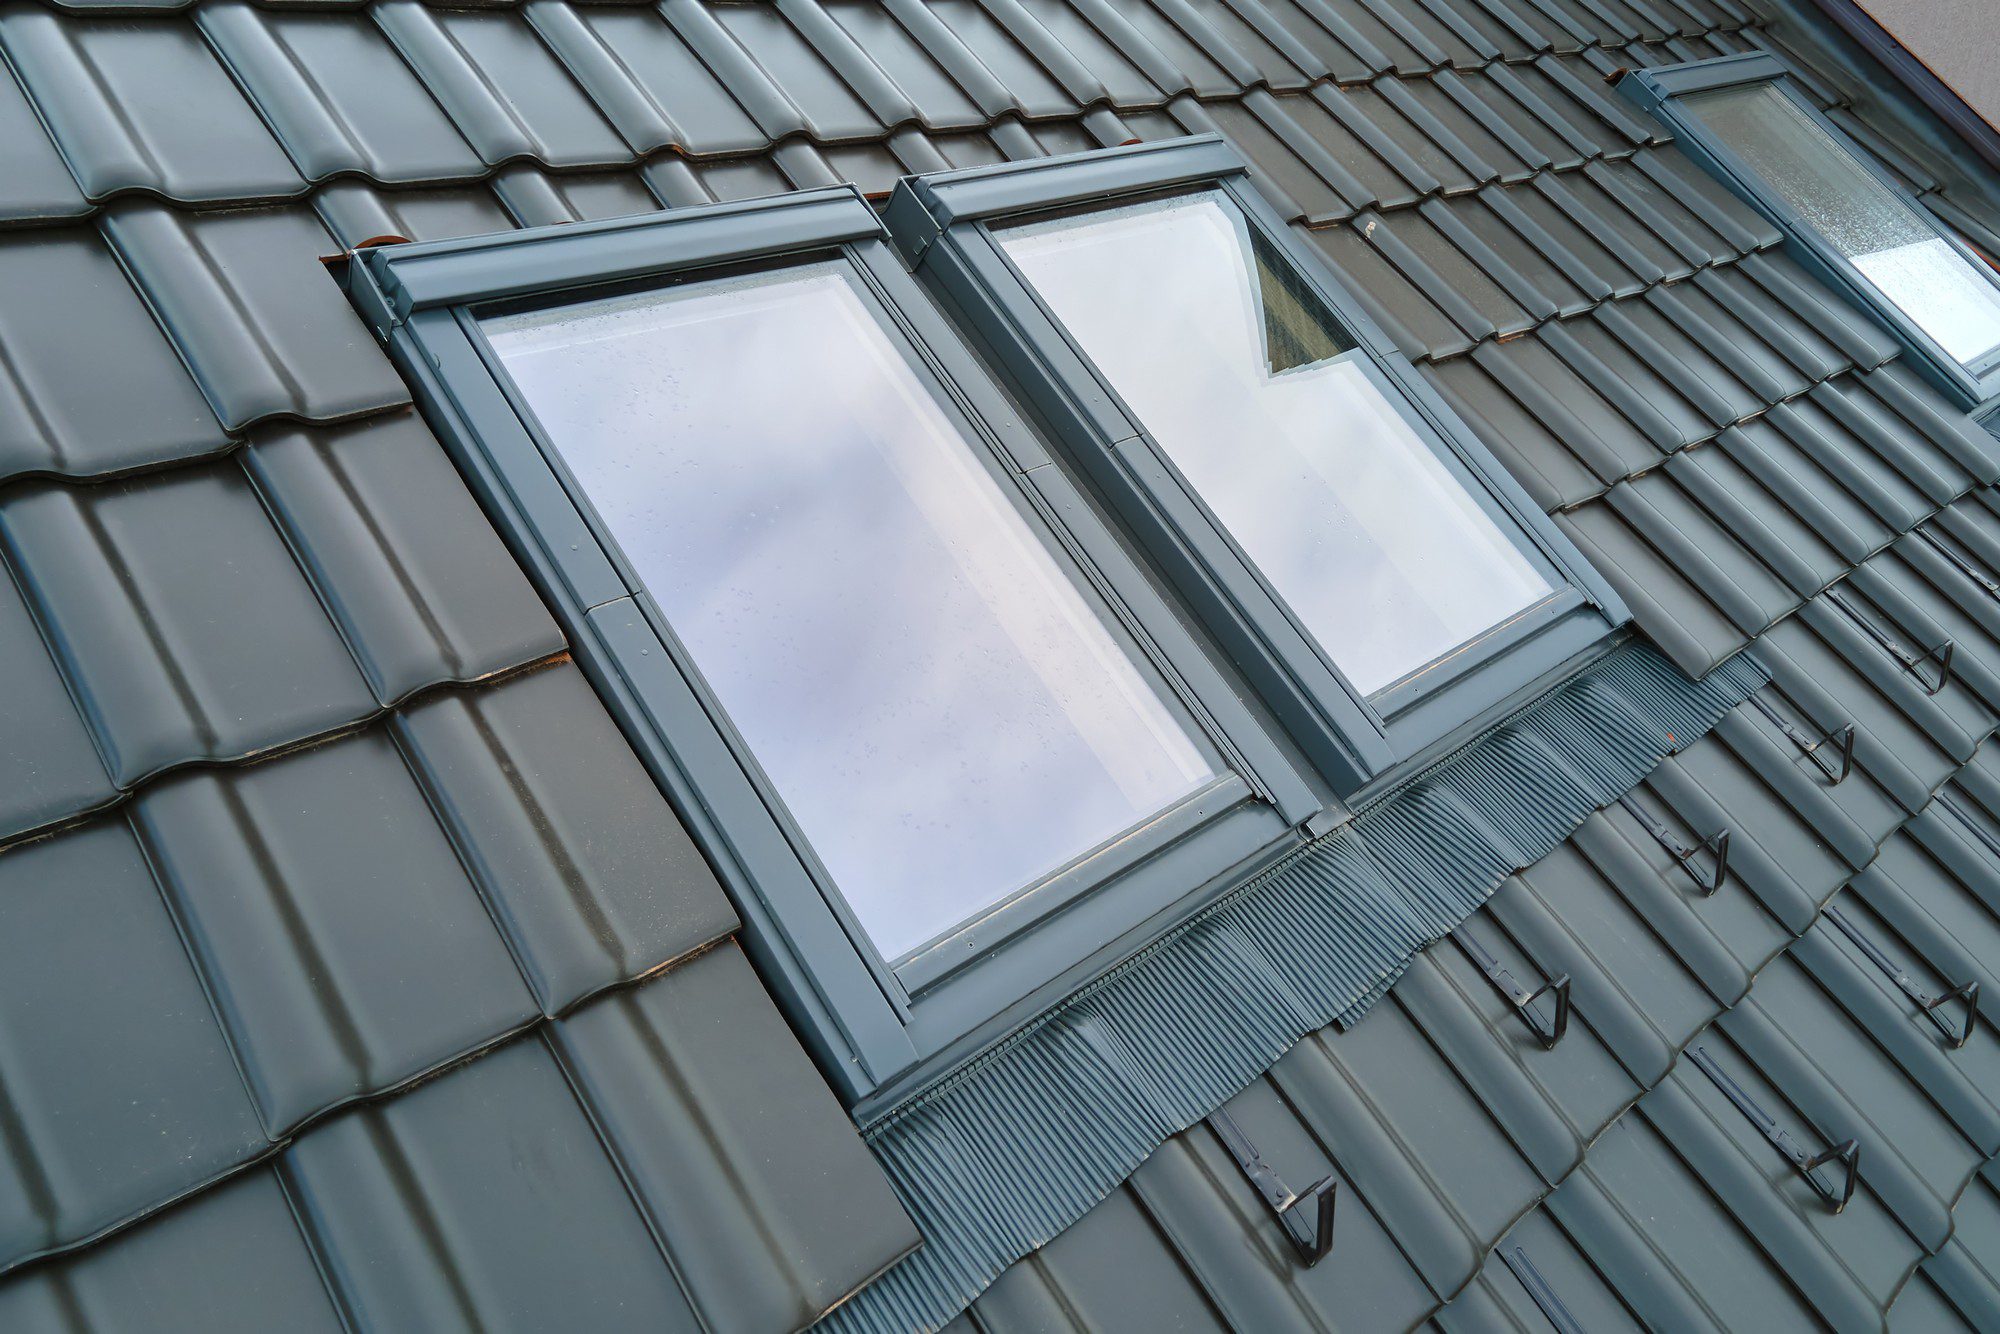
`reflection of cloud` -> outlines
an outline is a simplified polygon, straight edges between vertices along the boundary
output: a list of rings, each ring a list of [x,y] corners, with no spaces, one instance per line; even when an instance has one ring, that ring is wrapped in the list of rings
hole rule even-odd
[[[499,322],[490,332],[508,368],[878,945],[893,957],[1188,793],[1210,775],[1206,763],[904,366],[834,266],[819,266]]]
[[[1309,316],[1279,285],[1255,282],[1249,236],[1239,214],[1217,194],[1150,202],[1021,228],[1004,236],[1009,254],[1147,426],[1149,432],[1313,637],[1360,689],[1371,692],[1453,649],[1549,593],[1548,585],[1369,380],[1355,354],[1271,373],[1277,345],[1311,345],[1296,322]],[[1274,345],[1269,324],[1280,317],[1290,323]],[[1330,354],[1346,342],[1329,337],[1317,341]]]

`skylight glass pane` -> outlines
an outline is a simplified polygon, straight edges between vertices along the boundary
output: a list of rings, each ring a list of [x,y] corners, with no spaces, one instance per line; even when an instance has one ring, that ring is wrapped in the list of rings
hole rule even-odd
[[[1279,255],[1264,253],[1232,202],[1213,192],[1125,206],[1014,227],[1000,234],[1009,255],[1317,644],[1359,690],[1373,694],[1547,597],[1552,588],[1408,424],[1365,372],[1351,340]]]
[[[1855,266],[1866,280],[1961,364],[1972,364],[2000,344],[2000,292],[1990,276],[1968,262],[1916,209],[1872,173],[1775,84],[1764,83],[1685,95],[1681,101],[1756,172],[1767,186]]]
[[[838,263],[635,294],[486,321],[492,345],[876,946],[893,960],[1145,820],[1217,776],[1212,758],[1166,704],[892,345]]]

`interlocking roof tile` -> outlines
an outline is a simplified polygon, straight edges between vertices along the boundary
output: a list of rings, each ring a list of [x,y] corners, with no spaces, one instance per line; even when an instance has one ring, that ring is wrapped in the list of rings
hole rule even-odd
[[[656,10],[571,5],[564,0],[532,0],[523,8],[530,21],[627,142],[644,153],[669,148],[691,153],[715,153],[763,148],[767,142],[758,125]]]
[[[793,1044],[740,950],[727,944],[699,956],[652,983],[603,998],[555,1026],[552,1042],[596,1123],[612,1146],[642,1210],[676,1258],[691,1302],[710,1329],[796,1328],[837,1303],[909,1247],[907,1229],[886,1179],[873,1167],[828,1091]],[[802,1189],[802,1184],[834,1175],[853,1181],[856,1189],[837,1193]],[[742,1061],[744,1049],[787,1053],[789,1060]],[[736,1198],[734,1208],[716,1209],[714,1200]]]
[[[302,1334],[338,1334],[344,1327],[273,1170],[266,1167],[244,1172],[152,1222],[140,1225],[120,1245],[95,1248],[40,1266],[0,1289],[0,1325],[21,1330],[107,1330],[137,1328],[181,1334],[228,1328],[297,1330]]]
[[[69,227],[0,234],[0,478],[33,472],[86,477],[224,451],[231,444],[174,351],[124,277],[112,250],[90,229]],[[119,366],[115,378],[97,374],[98,358]],[[65,312],[63,320],[46,318],[52,310]]]
[[[603,1330],[696,1330],[698,1324],[609,1157],[548,1046],[529,1037],[390,1101],[361,1108],[305,1136],[282,1158],[280,1170],[302,1225],[326,1260],[326,1274],[344,1308],[370,1327],[411,1322],[430,1330],[536,1330],[576,1325]]]
[[[0,863],[0,1067],[7,1092],[0,1162],[0,1269],[51,1249],[75,1244],[137,1212],[173,1199],[268,1150],[268,1142],[137,842],[122,820],[112,819],[13,850]]]
[[[226,1027],[267,1130],[275,1139],[329,1106],[406,1081],[524,1025],[539,1012],[478,896],[390,735],[380,728],[257,766],[188,772],[148,787],[131,807],[131,818]]]
[[[378,707],[361,674],[241,469],[224,464],[79,490],[52,483],[21,484],[0,496],[0,543],[116,782],[123,788],[174,765],[244,756],[355,722]]]
[[[318,260],[336,244],[304,207],[190,214],[149,202],[117,205],[101,219],[107,236],[220,419],[233,430],[275,415],[330,421],[408,402],[409,392],[371,342],[358,317],[326,277]]]
[[[496,165],[526,157],[556,168],[629,163],[633,154],[517,10],[438,11],[412,0],[387,0],[372,10],[377,22],[486,163]]]
[[[361,667],[378,701],[386,705],[442,680],[472,681],[556,652],[564,642],[552,619],[497,539],[421,420],[414,413],[399,413],[333,427],[278,426],[259,432],[244,455],[243,465]]]
[[[175,19],[80,19],[61,17],[38,5],[14,2],[0,11],[0,45],[27,87],[78,182],[93,201],[135,190],[187,201],[279,197],[299,194],[305,185],[279,145],[196,29]]]
[[[5,77],[0,77],[0,223],[52,220],[82,216],[90,208],[20,86],[8,71]]]
[[[485,897],[545,1013],[558,1014],[598,990],[654,972],[731,932],[736,920],[705,862],[681,827],[669,818],[655,789],[578,671],[564,666],[513,678],[490,690],[437,694],[397,714],[393,729]]]
[[[556,175],[519,163],[504,169],[494,178],[493,190],[517,223],[525,227],[626,216],[656,210],[662,206],[637,173],[625,172]],[[472,234],[494,230],[491,226],[437,234]]]
[[[485,168],[430,94],[379,30],[341,15],[265,11],[237,0],[223,0],[196,10],[196,23],[249,93],[307,179],[317,181],[348,172],[387,182],[430,182],[480,175]],[[315,71],[311,81],[298,78],[301,68]]]
[[[379,189],[352,177],[329,183],[315,192],[312,200],[322,222],[340,246],[353,247],[385,237],[428,240],[505,231],[513,222],[495,191],[482,184],[426,189]],[[508,168],[496,176],[495,186],[512,171],[527,168]]]

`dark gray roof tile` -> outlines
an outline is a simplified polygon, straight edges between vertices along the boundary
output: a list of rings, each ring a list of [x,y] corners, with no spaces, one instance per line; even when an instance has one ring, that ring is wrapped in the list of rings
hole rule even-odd
[[[1481,367],[1541,429],[1549,439],[1510,436],[1502,443],[1535,461],[1550,457],[1549,445],[1561,446],[1604,485],[1657,464],[1666,446],[1659,432],[1645,430],[1632,416],[1631,405],[1606,397],[1623,386],[1608,384],[1561,326],[1546,326],[1535,335],[1482,345],[1473,355]],[[1537,464],[1538,471],[1561,470],[1560,463]],[[1567,486],[1564,495],[1574,501],[1585,496]]]
[[[512,1044],[396,1098],[348,1113],[304,1137],[281,1158],[281,1175],[323,1270],[352,1320],[367,1327],[413,1326],[429,1330],[693,1330],[699,1327],[603,1146],[546,1046],[533,1038]]]
[[[341,247],[351,249],[386,236],[426,241],[509,230],[513,223],[492,190],[483,184],[427,190],[382,189],[352,177],[332,181],[315,191],[312,201],[322,221]]]
[[[503,548],[434,439],[415,414],[401,413],[331,428],[279,427],[259,433],[244,457],[245,466],[367,677],[378,701],[387,705],[438,681],[474,681],[557,651],[564,641],[545,608]]]
[[[1226,134],[1251,163],[1255,177],[1277,207],[1292,218],[1315,223],[1348,218],[1382,189],[1400,189],[1385,167],[1344,136],[1307,98],[1255,92],[1240,102],[1192,108],[1198,117],[1189,129],[1212,128]],[[1301,126],[1300,114],[1317,127],[1317,135]]]
[[[557,168],[628,163],[634,156],[518,11],[439,11],[410,0],[386,0],[373,8],[372,15],[484,161],[494,165],[526,157]]]
[[[662,156],[645,165],[640,173],[648,188],[668,206],[763,197],[788,189],[785,177],[768,157],[727,158],[697,163],[675,156]]]
[[[1620,1294],[1598,1271],[1580,1247],[1543,1208],[1526,1215],[1490,1253],[1478,1279],[1435,1316],[1434,1324],[1446,1334],[1472,1334],[1505,1329],[1532,1330],[1549,1319],[1541,1304],[1553,1298],[1585,1330],[1636,1334],[1646,1328],[1625,1304]],[[1680,1323],[1663,1327],[1700,1329],[1698,1310],[1690,1303]]]
[[[1831,483],[1884,527],[1898,533],[1917,524],[1933,504],[1909,475],[1914,473],[1927,483],[1930,479],[1905,447],[1886,446],[1883,438],[1868,439],[1846,424],[1851,416],[1845,399],[1835,390],[1821,389],[1774,407],[1765,419],[1787,446],[1808,457],[1826,473]]]
[[[637,173],[623,172],[555,175],[521,163],[500,170],[492,189],[519,225],[526,227],[626,216],[658,210],[662,206]]]
[[[1446,53],[1393,8],[1377,5],[1368,0],[1263,0],[1264,5],[1292,32],[1324,54],[1338,77],[1347,82],[1343,58],[1363,64],[1369,77],[1387,71],[1403,75],[1423,74],[1446,63]]]
[[[564,0],[531,0],[523,9],[532,24],[627,142],[646,153],[669,147],[691,153],[716,153],[766,147],[767,140],[760,127],[654,7],[571,5]]]
[[[706,1329],[779,1331],[803,1327],[849,1295],[859,1277],[874,1275],[919,1243],[919,1236],[821,1079],[797,1046],[739,949],[725,943],[643,985],[601,998],[556,1025],[553,1040],[561,1061],[616,1155],[641,1207],[673,1256]],[[799,1183],[828,1177],[852,1181],[855,1189],[839,1193],[801,1191]]]
[[[1750,409],[1735,411],[1739,419],[1801,394],[1825,376],[1811,374],[1822,366],[1807,353],[1790,324],[1755,310],[1747,320],[1742,311],[1710,294],[1728,293],[1736,279],[1726,274],[1710,284],[1680,283],[1651,289],[1643,300],[1672,331],[1669,341],[1696,364],[1713,363],[1732,394],[1737,386],[1749,395]]]
[[[1595,501],[1556,517],[1561,527],[1626,600],[1642,630],[1685,672],[1699,677],[1742,647],[1748,638],[1683,575],[1671,558],[1663,557],[1604,502]]]
[[[874,72],[866,77],[886,85],[872,93],[884,100],[875,113],[881,118],[891,96],[927,127],[934,130],[985,128],[990,116],[977,97],[955,81],[949,69],[925,45],[926,36],[936,41],[940,27],[932,16],[865,0],[810,0],[788,5],[786,10],[827,62],[837,69],[853,66],[858,84],[867,68]],[[824,27],[830,21],[837,33]]]
[[[231,444],[103,241],[87,229],[53,229],[0,236],[0,478],[23,473],[93,476],[220,452]],[[115,363],[119,374],[107,377],[98,368]]]
[[[1230,1328],[1204,1295],[1199,1282],[1159,1240],[1158,1226],[1133,1194],[1119,1190],[1036,1253],[1029,1262],[1012,1267],[978,1299],[976,1328],[995,1334],[1021,1334],[1064,1329],[1171,1329],[1189,1334],[1220,1333]]]
[[[304,184],[269,131],[193,26],[171,19],[90,19],[61,16],[40,6],[16,2],[0,11],[0,42],[28,88],[84,192],[95,200],[130,191],[145,191],[190,201],[281,197],[301,193]]]
[[[174,764],[246,755],[367,717],[378,705],[242,471],[226,463],[87,488],[25,483],[0,496],[0,543],[118,783],[125,787]]]
[[[11,71],[0,69],[0,223],[53,220],[80,216],[89,211],[89,206]]]
[[[409,402],[409,393],[319,261],[335,244],[308,209],[298,208],[184,215],[151,203],[116,205],[104,218],[105,231],[217,414],[232,430],[273,415],[327,421]]]
[[[1542,246],[1532,243],[1488,204],[1489,192],[1484,190],[1473,195],[1425,202],[1424,209],[1447,213],[1455,225],[1485,250],[1488,264],[1496,274],[1503,272],[1526,286],[1515,297],[1524,307],[1558,316],[1574,315],[1591,308],[1601,296],[1588,291]]]
[[[77,830],[0,853],[0,1078],[8,1093],[0,1137],[0,1269],[52,1248],[74,1244],[137,1213],[185,1193],[269,1148],[218,1026],[144,860],[122,819],[112,816]]]
[[[1615,259],[1605,240],[1586,229],[1587,219],[1578,219],[1563,206],[1568,194],[1537,189],[1538,183],[1550,178],[1545,175],[1523,185],[1487,188],[1481,195],[1488,207],[1501,221],[1592,300],[1637,295],[1647,284]]]
[[[1650,197],[1664,211],[1663,199],[1677,202],[1681,221],[1711,230],[1738,254],[1776,246],[1781,238],[1773,225],[1719,185],[1714,179],[1686,158],[1677,147],[1643,149],[1631,156],[1627,183],[1635,190],[1643,189],[1634,177],[1642,177],[1658,191]]]
[[[1593,312],[1590,322],[1607,331],[1625,350],[1697,413],[1706,430],[1697,428],[1697,439],[1764,413],[1772,400],[1751,387],[1733,366],[1710,351],[1700,336],[1707,331],[1697,322],[1671,320],[1663,309],[1671,300],[1643,300],[1609,303]],[[1580,330],[1586,322],[1579,321],[1567,327]],[[1647,296],[1667,290],[1655,287]]]
[[[1398,1007],[1382,1006],[1337,1041],[1310,1037],[1274,1065],[1270,1078],[1400,1240],[1415,1267],[1435,1291],[1454,1291],[1476,1267],[1483,1231],[1519,1211],[1537,1195],[1534,1171],[1495,1123],[1479,1111],[1477,1098],[1426,1041],[1412,1019]]]
[[[1544,510],[1553,510],[1579,502],[1599,492],[1607,483],[1562,445],[1556,435],[1492,373],[1495,367],[1533,401],[1554,405],[1554,397],[1527,380],[1513,351],[1516,345],[1533,352],[1539,347],[1530,340],[1516,340],[1491,357],[1483,350],[1476,355],[1422,366],[1424,373]]]
[[[162,1334],[209,1334],[222,1329],[288,1329],[304,1334],[339,1334],[343,1327],[272,1171],[262,1167],[235,1177],[160,1218],[140,1225],[117,1245],[95,1248],[36,1268],[0,1288],[0,1326],[22,1331],[147,1329]]]
[[[1461,353],[1472,347],[1472,340],[1449,320],[1389,258],[1387,252],[1363,236],[1364,229],[1383,230],[1383,220],[1371,213],[1345,224],[1311,229],[1306,234],[1376,321],[1406,355],[1417,359]]]
[[[63,820],[109,801],[117,794],[91,739],[11,577],[0,577],[0,677],[10,684],[0,695],[0,839]]]
[[[1608,320],[1597,317],[1611,307],[1605,306],[1583,318],[1543,328],[1538,337],[1663,456],[1705,438],[1712,430],[1709,422],[1690,401],[1643,357],[1635,354],[1614,332],[1615,326],[1629,330],[1614,313]]]
[[[1151,70],[1151,81],[1165,89],[1191,91],[1200,96],[1235,96],[1244,88],[1258,84],[1295,89],[1305,85],[1305,75],[1230,11],[1173,0],[1115,7],[1102,0],[1088,0],[1099,23],[1117,22],[1123,49],[1134,50],[1143,44],[1142,67]]]
[[[1025,45],[1037,50],[1050,40],[1060,45],[1063,52],[1092,76],[1092,89],[1101,85],[1114,107],[1133,108],[1162,102],[1169,96],[1191,89],[1190,81],[1121,16],[1120,7],[1100,0],[1014,0],[997,8],[998,14],[1016,16],[1008,26]],[[1032,19],[1035,28],[1027,28],[1021,18]],[[1094,95],[1086,99],[1086,105],[1101,100]]]
[[[567,665],[531,672],[486,690],[441,692],[399,713],[393,726],[546,1013],[558,1013],[598,989],[644,975],[731,932],[736,920],[710,870],[578,671]]]
[[[1042,28],[1036,50],[1027,48],[1021,37],[1035,37],[1040,26],[1017,5],[988,7],[968,0],[945,0],[926,6],[938,22],[931,38],[933,55],[948,67],[962,84],[982,83],[988,93],[997,89],[1006,101],[997,103],[988,95],[981,99],[990,116],[1009,108],[1028,118],[1070,116],[1084,106],[1113,98],[1113,87],[1104,81],[1105,75],[1123,76],[1125,100],[1140,104],[1158,100],[1161,94],[1121,60],[1122,69],[1090,70]]]
[[[1274,90],[1300,91],[1322,77],[1354,81],[1373,76],[1379,62],[1329,39],[1322,29],[1313,28],[1302,38],[1281,22],[1272,7],[1259,3],[1236,4],[1225,0],[1153,0],[1154,6],[1170,16],[1180,30],[1187,32],[1207,50],[1224,52],[1247,64],[1253,73],[1242,85],[1262,84]],[[1209,34],[1219,39],[1211,46]]]
[[[1440,144],[1479,182],[1524,180],[1547,162],[1516,136],[1503,135],[1491,117],[1479,117],[1467,108],[1472,96],[1454,73],[1446,72],[1434,78],[1409,80],[1381,79],[1374,86],[1382,98],[1396,104],[1405,116],[1423,127],[1426,135]]]
[[[682,38],[755,120],[770,142],[804,133],[821,142],[874,138],[911,114],[907,107],[891,106],[887,123],[775,7],[764,4],[668,2],[660,7]]]
[[[1800,598],[1813,595],[1846,572],[1849,563],[1779,499],[1764,491],[1719,445],[1690,450],[1668,461],[1662,471],[1688,496]]]
[[[1448,188],[1470,188],[1471,178],[1441,151],[1395,114],[1365,84],[1346,88],[1322,84],[1303,99],[1287,104],[1306,131],[1325,143],[1351,138],[1363,152],[1379,160],[1390,175],[1376,187],[1376,202],[1384,207],[1400,206]]]
[[[1362,213],[1350,225],[1453,323],[1465,338],[1474,342],[1496,336],[1512,336],[1533,327],[1534,322],[1476,262],[1454,246],[1449,238],[1430,224],[1421,209],[1382,216]]]
[[[196,21],[269,120],[302,172],[313,181],[352,172],[385,182],[433,182],[479,176],[484,167],[426,89],[378,30],[342,15],[266,12],[236,0],[222,0],[197,10]],[[303,68],[314,72],[310,81],[298,76]]]
[[[1345,88],[1336,95],[1329,91],[1322,99],[1336,98],[1353,107],[1355,115],[1367,126],[1372,147],[1378,134],[1395,152],[1383,154],[1421,191],[1433,187],[1445,193],[1462,193],[1501,174],[1498,168],[1481,160],[1414,99],[1392,93],[1403,81],[1385,77],[1373,83]]]
[[[275,1139],[329,1106],[401,1083],[523,1025],[538,1012],[500,937],[390,737],[377,730],[248,767],[192,771],[147,787],[132,806],[132,818],[222,1019],[267,1129]]]
[[[1304,1329],[1334,1317],[1360,1328],[1411,1328],[1435,1300],[1397,1246],[1397,1240],[1264,1079],[1231,1100],[1227,1111],[1286,1182],[1313,1183],[1330,1174],[1340,1183],[1337,1232],[1342,1244],[1311,1270],[1297,1265],[1283,1236],[1268,1228],[1266,1207],[1212,1131],[1204,1127],[1169,1142],[1135,1173],[1124,1192],[1139,1204],[1234,1329]],[[1110,1286],[1111,1275],[1075,1274],[1081,1284]],[[1110,1212],[1124,1203],[1115,1196],[1099,1209]],[[986,1318],[990,1309],[982,1301],[977,1310]],[[1044,1275],[1059,1282],[1067,1273]]]
[[[1814,329],[1831,342],[1848,361],[1864,369],[1879,365],[1895,356],[1899,348],[1888,336],[1831,290],[1812,281],[1792,260],[1778,252],[1747,255],[1738,268],[1760,291],[1759,300]]]

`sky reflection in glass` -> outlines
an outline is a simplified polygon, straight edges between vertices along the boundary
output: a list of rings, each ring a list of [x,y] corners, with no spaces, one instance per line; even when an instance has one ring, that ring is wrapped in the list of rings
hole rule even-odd
[[[1279,256],[1258,254],[1241,213],[1224,196],[1213,192],[1125,206],[1016,227],[1000,235],[1009,256],[1145,425],[1149,433],[1321,648],[1359,690],[1371,694],[1457,648],[1547,596],[1550,586],[1366,376],[1350,338]]]
[[[509,372],[878,949],[893,960],[1181,799],[1216,776],[1215,765],[1113,635],[906,364],[836,262],[488,319],[484,328]]]

